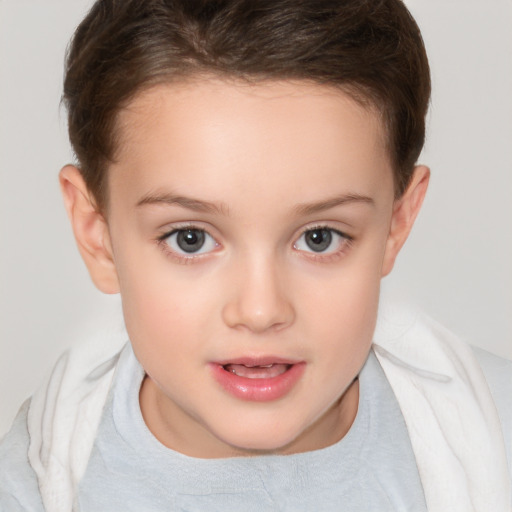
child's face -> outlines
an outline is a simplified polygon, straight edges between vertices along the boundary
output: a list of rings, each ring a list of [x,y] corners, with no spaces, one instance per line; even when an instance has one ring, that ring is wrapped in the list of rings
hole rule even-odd
[[[236,84],[213,80],[158,87],[139,96],[121,116],[121,146],[117,161],[109,170],[108,234],[102,244],[113,259],[111,280],[119,283],[127,327],[136,355],[148,374],[140,394],[142,412],[151,431],[165,444],[191,456],[218,457],[262,451],[285,453],[316,449],[332,444],[345,434],[357,413],[358,384],[355,380],[369,352],[377,311],[380,278],[389,271],[410,226],[404,227],[394,195],[392,172],[378,115],[363,108],[339,91],[305,83]]]

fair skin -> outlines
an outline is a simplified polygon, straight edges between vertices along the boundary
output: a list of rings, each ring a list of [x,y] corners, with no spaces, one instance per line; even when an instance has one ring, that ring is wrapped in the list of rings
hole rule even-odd
[[[78,170],[69,165],[60,172],[61,186],[80,251],[98,288],[107,293],[121,293],[127,329],[136,355],[147,374],[140,392],[141,411],[148,428],[163,445],[191,456],[208,458],[271,453],[295,453],[327,447],[344,437],[357,414],[359,392],[357,376],[369,353],[377,313],[380,279],[389,273],[415,219],[428,186],[429,169],[418,165],[406,193],[395,201],[392,170],[378,113],[359,105],[339,90],[303,82],[270,82],[250,85],[213,79],[157,87],[138,95],[119,117],[121,145],[115,163],[108,169],[108,209],[103,215],[97,211]]]

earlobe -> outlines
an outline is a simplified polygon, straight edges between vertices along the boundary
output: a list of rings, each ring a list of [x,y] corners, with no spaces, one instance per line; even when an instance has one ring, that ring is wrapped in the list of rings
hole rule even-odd
[[[104,217],[98,210],[79,170],[71,165],[66,165],[59,174],[59,180],[65,205],[80,253],[89,271],[91,278],[98,289],[105,293],[111,294],[119,292],[119,286],[107,222]]]
[[[394,265],[397,255],[404,244],[410,232],[420,210],[427,191],[430,175],[430,171],[428,167],[424,166],[416,166],[413,173],[410,183],[403,195],[395,201],[390,226],[389,234],[387,239],[382,271],[383,277],[390,273]]]

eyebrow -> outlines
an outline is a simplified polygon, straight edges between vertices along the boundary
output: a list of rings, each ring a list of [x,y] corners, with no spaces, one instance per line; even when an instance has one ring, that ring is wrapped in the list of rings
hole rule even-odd
[[[149,194],[145,196],[137,202],[137,208],[146,205],[176,205],[191,210],[204,213],[217,213],[226,214],[228,210],[227,206],[221,203],[218,204],[213,202],[191,198],[189,197],[166,193],[162,194]]]
[[[149,194],[145,196],[137,202],[137,207],[148,205],[175,205],[201,213],[224,214],[228,214],[228,208],[225,204],[196,199],[184,196],[164,193],[165,194]],[[357,194],[345,194],[343,195],[316,202],[300,204],[294,208],[295,212],[300,215],[309,215],[321,212],[342,205],[354,203],[360,203],[374,205],[374,200],[370,197]]]
[[[309,215],[325,211],[335,207],[347,204],[358,203],[367,204],[372,206],[376,205],[374,201],[371,197],[358,194],[345,194],[343,195],[334,197],[329,199],[316,202],[300,204],[295,207],[296,212],[301,215]]]

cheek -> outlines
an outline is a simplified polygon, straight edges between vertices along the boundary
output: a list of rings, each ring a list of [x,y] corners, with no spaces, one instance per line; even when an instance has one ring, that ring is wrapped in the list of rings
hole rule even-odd
[[[219,287],[215,279],[199,272],[192,266],[178,264],[168,261],[166,257],[153,251],[150,255],[132,259],[129,265],[123,265],[120,278],[123,309],[127,330],[134,347],[151,348],[152,353],[164,352],[172,347],[180,346],[180,351],[193,351],[213,327],[217,325],[213,317],[218,316],[219,294]]]
[[[132,281],[130,294],[123,296],[123,310],[126,327],[135,355],[148,374],[158,383],[164,383],[171,379],[183,378],[182,372],[184,367],[183,361],[190,361],[191,354],[197,356],[191,361],[198,366],[201,362],[201,333],[202,329],[200,325],[202,309],[192,302],[188,296],[181,293],[177,289],[169,288],[163,281],[156,282],[148,281],[137,286]]]
[[[316,355],[320,370],[314,377],[321,388],[325,390],[326,400],[331,401],[336,400],[347,388],[360,371],[369,353],[373,337],[378,309],[379,289],[374,282],[364,290],[358,287],[348,290],[344,294],[340,294],[338,300],[325,305],[322,318],[317,331],[323,330],[319,344],[319,351]]]
[[[305,298],[305,309],[313,312],[327,324],[339,326],[341,324],[350,329],[367,324],[376,311],[380,288],[382,259],[383,255],[383,243],[382,248],[376,247],[361,248],[349,256],[342,265],[325,270],[303,281],[302,290],[298,292]]]
[[[189,282],[185,286],[175,279],[166,278],[166,276],[160,274],[156,279],[147,274],[142,280],[133,278],[122,292],[123,307],[128,330],[137,331],[141,335],[150,336],[156,342],[161,336],[185,329],[194,329],[197,325],[197,320],[202,312],[201,302],[194,290],[194,284]]]
[[[309,320],[306,324],[307,339],[315,339],[322,344],[323,350],[322,357],[331,358],[325,363],[340,370],[340,364],[345,371],[357,372],[366,358],[372,339],[376,321],[380,290],[380,265],[382,253],[377,250],[356,253],[354,258],[314,284],[306,283],[301,295],[307,298],[302,305],[302,315]]]
[[[359,353],[365,353],[371,342],[376,320],[379,296],[379,286],[375,282],[364,290],[358,287],[352,288],[346,287],[341,292],[337,290],[337,295],[329,300],[325,296],[323,301],[317,301],[312,311],[315,315],[314,325],[313,329],[322,334],[322,338],[328,342],[330,351],[346,356],[352,354],[357,357]]]

